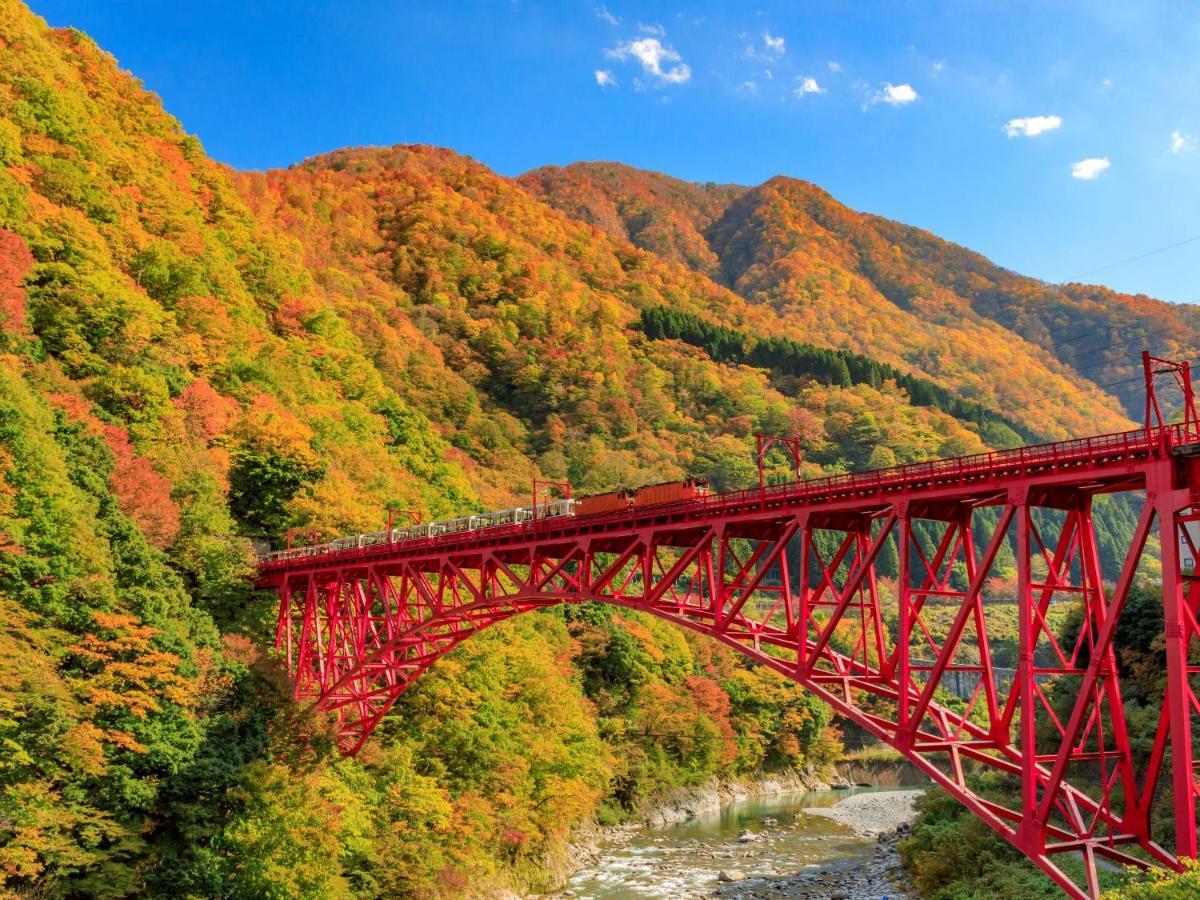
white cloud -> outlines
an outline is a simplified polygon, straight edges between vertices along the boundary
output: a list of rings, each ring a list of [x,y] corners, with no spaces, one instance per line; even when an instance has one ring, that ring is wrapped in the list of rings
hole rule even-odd
[[[772,36],[769,31],[764,31],[763,38],[764,45],[768,55],[782,56],[785,52],[785,39],[780,36]]]
[[[617,86],[617,80],[612,72],[608,70],[603,70],[597,69],[594,74],[597,85],[604,87]]]
[[[1195,136],[1186,134],[1176,130],[1171,133],[1169,148],[1171,153],[1176,155],[1193,150],[1197,147],[1197,139]]]
[[[906,83],[895,85],[885,82],[880,91],[871,97],[870,103],[883,102],[893,106],[901,106],[909,104],[919,99],[919,95],[911,85]]]
[[[1062,118],[1056,115],[1040,115],[1038,116],[1024,117],[1011,119],[1006,123],[1005,128],[1008,137],[1012,138],[1020,136],[1031,137],[1057,129],[1062,125]]]
[[[800,77],[798,85],[793,92],[795,96],[802,97],[807,94],[825,94],[825,89],[820,86],[814,77]]]
[[[656,38],[647,37],[627,42],[605,51],[607,57],[621,61],[634,59],[640,63],[645,73],[652,76],[661,82],[671,84],[682,84],[691,79],[691,69],[682,59],[679,53],[669,46],[665,46]]]
[[[751,96],[757,95],[758,91],[757,83],[751,80],[743,82],[739,87],[737,91],[741,94]]]
[[[615,27],[620,25],[621,20],[609,11],[604,4],[594,9],[596,17],[610,25]]]
[[[1113,80],[1107,77],[1102,80],[1101,85],[1103,89],[1107,90],[1113,88]]]
[[[843,67],[841,63],[834,61],[827,61],[827,67],[831,73],[837,73],[842,71]]]
[[[651,24],[647,24],[639,22],[637,28],[644,33],[659,36],[665,36],[665,28],[659,24],[655,23]]]
[[[1073,178],[1081,180],[1095,180],[1102,173],[1110,167],[1110,160],[1106,157],[1099,158],[1088,158],[1077,162],[1072,165],[1071,174]]]
[[[939,74],[945,70],[946,64],[945,60],[937,60],[932,63],[931,68],[935,76]]]

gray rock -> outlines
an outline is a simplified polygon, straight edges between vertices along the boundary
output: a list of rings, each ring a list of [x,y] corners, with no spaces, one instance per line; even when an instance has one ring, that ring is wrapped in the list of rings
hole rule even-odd
[[[728,870],[721,870],[716,879],[721,882],[735,882],[744,880],[746,876],[741,870],[733,869]]]

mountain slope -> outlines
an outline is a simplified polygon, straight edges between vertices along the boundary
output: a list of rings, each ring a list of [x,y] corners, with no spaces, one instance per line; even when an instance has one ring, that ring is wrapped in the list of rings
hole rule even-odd
[[[850,210],[811,184],[780,176],[752,189],[723,189],[724,209],[717,209],[714,199],[700,207],[692,195],[710,196],[705,187],[673,182],[670,192],[655,189],[664,176],[607,163],[580,163],[565,168],[549,167],[522,175],[519,183],[558,208],[617,234],[608,212],[630,210],[638,217],[677,221],[696,247],[704,246],[680,255],[671,243],[658,241],[624,224],[623,230],[635,243],[706,272],[757,305],[769,306],[804,339],[829,347],[843,346],[922,371],[1014,415],[1042,407],[1063,415],[1070,406],[1090,407],[1097,395],[1090,386],[1126,381],[1138,364],[1142,343],[1163,354],[1191,354],[1200,342],[1200,317],[1193,309],[1080,285],[1059,288],[1003,270],[979,255],[915,228]],[[1077,433],[1099,427],[1118,427],[1114,418],[1087,407],[1066,428]],[[1141,391],[1134,383],[1113,386],[1128,416],[1140,416]],[[1043,367],[1073,382],[1073,387],[1036,369]]]
[[[974,310],[1049,351],[1083,377],[1098,384],[1113,385],[1106,389],[1121,399],[1129,415],[1139,420],[1144,407],[1144,391],[1141,383],[1140,352],[1144,348],[1159,356],[1178,359],[1194,357],[1200,348],[1200,312],[1194,305],[1166,303],[1143,295],[1124,294],[1099,286],[1074,283],[1054,286],[1007,271],[977,254],[918,229],[872,216],[880,234],[904,250],[910,267],[969,301]]]
[[[660,174],[608,163],[578,163],[565,167],[544,167],[522,176],[518,181],[538,195],[550,198],[555,206],[575,218],[595,226],[613,238],[624,239],[663,258],[675,260],[712,277],[718,272],[721,263],[704,238],[704,232],[746,188],[734,185],[695,184]]]
[[[6,891],[53,896],[452,896],[471,886],[550,886],[543,860],[561,851],[570,829],[602,808],[615,818],[656,789],[765,768],[821,762],[837,744],[827,709],[791,684],[739,662],[731,651],[623,613],[585,608],[529,617],[477,638],[421,681],[358,760],[338,760],[318,723],[292,708],[276,662],[260,647],[272,629],[272,601],[250,591],[250,536],[280,541],[289,526],[330,534],[380,526],[388,506],[442,516],[525,500],[531,476],[568,474],[584,490],[705,472],[723,487],[752,482],[753,430],[802,433],[814,473],[887,455],[904,460],[982,449],[978,429],[932,406],[916,406],[892,383],[843,385],[717,362],[695,346],[648,338],[638,327],[641,309],[670,307],[744,326],[770,317],[700,274],[596,233],[465,158],[430,148],[336,154],[287,173],[242,176],[216,164],[148,92],[82,33],[52,30],[15,0],[0,0],[0,662],[0,739],[0,874]]]
[[[836,466],[864,460],[878,444],[896,444],[902,459],[982,446],[973,426],[926,407],[914,407],[894,387],[864,385],[849,393],[815,380],[789,384],[760,369],[726,365],[676,342],[648,340],[639,327],[643,310],[667,308],[759,330],[781,327],[773,317],[701,275],[602,234],[553,210],[472,160],[435,147],[338,151],[284,171],[239,176],[242,192],[266,223],[285,229],[299,241],[328,303],[340,310],[361,341],[374,347],[374,364],[402,393],[413,348],[449,363],[445,391],[454,396],[465,390],[470,402],[445,403],[434,395],[405,394],[434,417],[450,440],[480,466],[493,469],[519,454],[536,458],[544,475],[568,478],[583,492],[693,473],[707,475],[723,488],[749,483],[753,431],[799,431],[805,435],[810,464]],[[394,340],[387,323],[407,318],[422,335],[422,343]],[[860,438],[827,427],[837,412],[862,421]],[[866,410],[880,424],[866,425]]]

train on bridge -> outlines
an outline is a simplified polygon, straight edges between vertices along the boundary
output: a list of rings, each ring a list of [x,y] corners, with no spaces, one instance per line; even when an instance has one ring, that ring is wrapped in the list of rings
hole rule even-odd
[[[479,530],[497,526],[519,525],[538,520],[563,517],[583,517],[696,499],[710,495],[710,486],[707,480],[693,477],[684,480],[659,483],[631,489],[621,489],[580,498],[551,499],[528,506],[474,514],[450,519],[341,537],[325,543],[318,543],[259,554],[259,562],[293,559],[410,540]]]

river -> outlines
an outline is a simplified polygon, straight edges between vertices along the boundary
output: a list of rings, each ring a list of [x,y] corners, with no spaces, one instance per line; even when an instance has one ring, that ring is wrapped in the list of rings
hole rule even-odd
[[[573,875],[561,895],[602,900],[635,900],[705,896],[722,886],[717,877],[721,871],[743,874],[746,878],[792,876],[808,871],[830,873],[860,868],[876,858],[877,840],[856,835],[849,828],[825,816],[806,812],[811,808],[832,806],[850,795],[874,790],[872,788],[790,793],[744,799],[723,807],[720,812],[666,828],[641,828],[603,847],[598,863]]]

